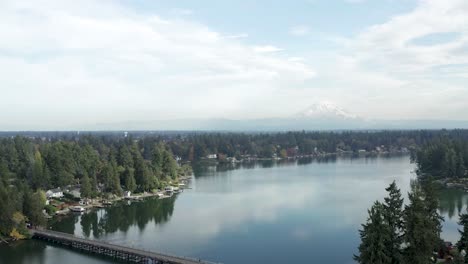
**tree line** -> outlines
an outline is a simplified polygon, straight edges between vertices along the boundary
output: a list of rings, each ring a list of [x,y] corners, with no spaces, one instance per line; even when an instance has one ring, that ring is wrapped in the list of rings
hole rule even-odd
[[[174,136],[166,140],[173,153],[187,160],[196,160],[216,153],[240,159],[247,155],[262,158],[271,158],[272,156],[283,157],[303,155],[313,155],[319,153],[356,152],[363,150],[368,152],[373,151],[383,146],[382,150],[389,152],[398,152],[404,149],[413,150],[426,143],[442,137],[456,138],[468,140],[468,130],[420,130],[418,131],[359,131],[301,132],[267,133],[205,133]]]
[[[462,178],[467,177],[468,159],[468,140],[464,140],[451,138],[443,138],[426,143],[421,146],[416,153],[415,159],[417,166],[418,175],[422,177],[445,178]]]
[[[386,188],[387,194],[383,202],[376,201],[368,211],[368,217],[360,232],[361,243],[358,248],[358,254],[353,257],[358,263],[367,264],[420,264],[435,263],[438,258],[451,256],[453,263],[468,263],[468,257],[460,251],[466,253],[468,245],[468,214],[461,214],[459,223],[463,228],[459,231],[460,237],[454,250],[450,250],[440,237],[443,219],[438,212],[438,200],[435,186],[430,180],[419,183],[413,182],[411,191],[408,195],[409,204],[405,205],[400,191],[394,182]]]
[[[92,141],[112,142],[132,139],[138,141],[139,148],[144,149],[143,158],[150,160],[152,145],[163,142],[168,150],[175,155],[186,161],[196,161],[204,158],[211,154],[221,154],[220,157],[235,157],[239,159],[246,156],[262,158],[281,157],[289,157],[301,155],[313,155],[318,153],[357,152],[361,150],[372,151],[383,146],[383,150],[389,152],[396,152],[404,149],[415,150],[428,143],[446,138],[458,140],[468,141],[468,130],[389,130],[385,131],[320,131],[270,132],[257,133],[211,132],[185,132],[181,131],[163,132],[158,131],[104,132],[43,132],[23,132],[23,134],[35,140],[66,141],[74,141],[92,138]],[[12,136],[18,134],[11,132],[2,132],[0,137]]]
[[[72,185],[81,185],[81,197],[92,198],[107,193],[121,195],[124,190],[133,191],[149,191],[162,187],[170,181],[175,181],[181,175],[187,175],[191,173],[191,167],[186,165],[180,166],[165,143],[160,141],[150,145],[143,145],[137,140],[129,138],[113,138],[86,136],[71,140],[51,140],[33,139],[20,136],[0,139],[0,234],[7,236],[17,235],[17,239],[26,234],[24,230],[26,221],[36,225],[43,225],[45,220],[42,213],[45,203],[45,197],[44,190]]]

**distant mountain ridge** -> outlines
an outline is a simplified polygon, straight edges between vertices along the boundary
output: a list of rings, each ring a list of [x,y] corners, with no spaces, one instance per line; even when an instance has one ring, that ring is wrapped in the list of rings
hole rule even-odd
[[[323,102],[316,103],[312,105],[306,109],[296,114],[294,117],[298,118],[315,119],[331,118],[335,119],[350,120],[359,119],[358,115],[353,114],[331,102],[325,101],[321,101]]]
[[[225,119],[221,118],[201,119],[185,119],[142,121],[132,121],[126,122],[97,124],[80,128],[84,130],[155,130],[220,131],[274,131],[329,130],[380,130],[389,129],[393,130],[426,129],[454,129],[459,128],[468,129],[468,121],[456,120],[371,120],[361,117],[346,110],[330,102],[325,101],[313,104],[309,107],[300,112],[288,117],[280,118],[267,118],[243,120]]]

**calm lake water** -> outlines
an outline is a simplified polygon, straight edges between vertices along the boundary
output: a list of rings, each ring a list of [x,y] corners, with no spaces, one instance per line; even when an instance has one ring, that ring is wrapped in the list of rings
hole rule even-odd
[[[382,199],[385,195],[384,188],[395,180],[404,193],[408,192],[414,166],[407,156],[392,157],[350,158],[334,158],[319,160],[305,160],[290,162],[268,162],[235,166],[197,166],[191,188],[180,195],[164,200],[150,199],[128,205],[124,203],[110,208],[97,210],[81,215],[65,217],[51,224],[52,229],[94,239],[149,250],[199,258],[229,264],[242,263],[354,263],[351,258],[359,243],[358,229],[367,216],[367,209],[377,199]],[[49,264],[115,263],[115,260],[80,253],[35,240],[0,246],[0,263]],[[441,192],[441,211],[445,217],[443,238],[454,241],[458,238],[457,229],[458,213],[466,208],[468,197],[466,193],[452,190]]]

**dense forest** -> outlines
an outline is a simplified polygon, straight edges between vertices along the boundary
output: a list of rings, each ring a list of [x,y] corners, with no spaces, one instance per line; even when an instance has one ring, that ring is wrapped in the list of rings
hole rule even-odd
[[[389,194],[384,198],[384,202],[376,201],[368,211],[368,217],[360,231],[361,243],[358,249],[358,253],[354,258],[360,264],[393,264],[397,263],[408,264],[419,264],[436,263],[438,259],[444,259],[449,261],[443,263],[468,263],[466,252],[468,245],[468,213],[461,214],[459,224],[463,227],[459,230],[460,238],[454,249],[450,244],[445,243],[440,237],[443,219],[438,212],[439,203],[436,188],[432,181],[413,182],[411,191],[408,195],[409,202],[405,205],[400,191],[394,181],[386,190]]]
[[[416,161],[418,169],[418,175],[422,177],[443,178],[462,178],[467,177],[468,159],[468,140],[464,140],[448,138],[437,139],[421,146],[416,153]]]
[[[185,161],[193,161],[205,158],[211,154],[220,154],[218,158],[233,157],[240,159],[247,157],[265,158],[280,157],[291,157],[303,155],[317,155],[330,153],[349,152],[355,153],[362,151],[397,152],[407,150],[414,150],[427,143],[445,138],[468,141],[468,130],[416,130],[398,131],[340,131],[320,132],[304,131],[276,133],[255,133],[205,132],[176,131],[168,132],[139,131],[121,132],[0,132],[0,137],[14,137],[19,133],[23,136],[36,140],[65,141],[77,141],[83,138],[93,137],[95,141],[110,142],[121,141],[127,137],[137,141],[140,149],[146,149],[143,154],[145,159],[150,159],[150,150],[154,144],[164,142],[168,150]]]
[[[267,158],[278,157],[283,158],[304,155],[317,155],[331,153],[349,152],[356,153],[360,151],[373,152],[398,152],[415,149],[419,146],[440,138],[447,138],[468,140],[468,130],[422,130],[418,131],[346,131],[324,132],[305,132],[261,133],[195,133],[160,135],[151,136],[135,134],[141,138],[141,145],[152,144],[156,141],[165,141],[172,152],[183,159],[191,161],[201,159],[210,154],[220,154],[217,158],[234,157],[239,160],[246,157]]]
[[[179,175],[185,175],[191,172],[190,166],[179,164],[214,157],[220,161],[229,158],[242,159],[299,157],[304,155],[313,156],[335,153],[356,153],[367,152],[388,153],[413,151],[420,175],[428,174],[441,177],[466,177],[468,150],[468,130],[422,130],[420,131],[357,131],[258,133],[166,132],[4,132],[0,132],[0,213],[0,234],[11,236],[20,235],[26,221],[36,224],[43,224],[44,191],[52,188],[79,185],[81,189],[81,197],[92,198],[106,193],[120,195],[125,191],[150,191],[164,186],[170,181],[176,180]]]
[[[46,200],[44,190],[72,185],[81,185],[81,197],[92,198],[105,193],[121,195],[124,190],[133,191],[148,191],[162,187],[168,182],[177,179],[179,175],[189,174],[191,170],[187,165],[181,166],[175,160],[173,155],[163,142],[143,146],[136,140],[129,138],[116,139],[103,137],[83,136],[78,139],[66,141],[59,139],[54,140],[34,139],[18,136],[0,139],[0,234],[20,238],[25,234],[24,230],[26,220],[35,225],[43,225],[45,220],[42,212]]]

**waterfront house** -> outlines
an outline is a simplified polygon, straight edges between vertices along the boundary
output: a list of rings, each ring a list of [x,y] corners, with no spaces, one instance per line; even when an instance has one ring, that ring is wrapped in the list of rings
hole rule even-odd
[[[130,197],[131,195],[131,191],[125,191],[124,193],[124,197]]]
[[[75,187],[71,188],[66,192],[71,195],[75,198],[81,198],[81,196],[80,187]]]
[[[210,154],[205,157],[208,159],[217,159],[217,154]]]
[[[59,188],[54,188],[56,189],[51,189],[46,192],[46,197],[49,198],[60,198],[64,196],[63,193],[63,191]]]

